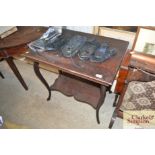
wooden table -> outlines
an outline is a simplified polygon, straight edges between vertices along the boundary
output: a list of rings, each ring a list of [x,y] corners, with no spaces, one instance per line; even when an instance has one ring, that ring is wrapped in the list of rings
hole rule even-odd
[[[38,54],[34,54],[30,53],[25,55],[26,57],[34,62],[34,70],[37,76],[45,86],[49,93],[47,100],[50,100],[52,90],[59,91],[68,96],[73,96],[77,100],[86,103],[90,105],[96,110],[96,114],[97,122],[100,123],[99,116],[99,110],[104,101],[106,95],[106,91],[110,91],[112,85],[114,81],[120,66],[122,59],[126,52],[128,46],[128,42],[105,37],[97,36],[90,34],[68,30],[63,30],[63,34],[66,38],[70,38],[75,35],[80,35],[85,36],[89,38],[92,37],[97,39],[100,43],[105,42],[109,43],[110,47],[115,48],[117,53],[117,54],[104,62],[100,63],[93,63],[89,61],[83,61],[78,58],[78,56],[71,58],[66,58],[60,55],[57,51],[49,52],[45,52]],[[39,69],[39,63],[44,64],[57,68],[59,71],[59,76],[56,80],[53,85],[50,86],[42,75]]]
[[[16,55],[26,52],[28,48],[27,47],[27,43],[31,42],[31,41],[35,40],[43,34],[47,29],[48,28],[42,27],[27,27],[21,26],[23,27],[18,27],[18,31],[5,38],[1,39],[0,40],[0,61],[5,60],[7,60],[6,61],[22,85],[25,89],[26,90],[28,90],[28,88],[26,84],[16,66],[13,60],[13,56]],[[0,75],[3,79],[4,77],[3,75],[0,71]]]

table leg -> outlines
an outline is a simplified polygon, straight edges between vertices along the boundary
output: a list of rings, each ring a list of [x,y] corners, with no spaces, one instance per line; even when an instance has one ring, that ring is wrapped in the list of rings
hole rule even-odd
[[[4,80],[4,77],[2,73],[0,71],[0,75]]]
[[[8,57],[4,59],[6,60],[6,61],[14,73],[15,75],[18,79],[22,85],[25,89],[26,90],[28,90],[28,88],[26,84],[18,70],[13,60],[13,57]]]
[[[39,68],[39,63],[38,62],[34,62],[33,68],[34,66],[34,71],[36,75],[39,79],[44,85],[47,89],[49,93],[49,95],[47,99],[49,101],[51,97],[51,90],[47,82],[42,75]]]
[[[96,110],[96,115],[97,123],[100,124],[99,113],[100,108],[104,102],[106,96],[106,92],[107,88],[106,87],[101,85],[100,92],[100,97]]]

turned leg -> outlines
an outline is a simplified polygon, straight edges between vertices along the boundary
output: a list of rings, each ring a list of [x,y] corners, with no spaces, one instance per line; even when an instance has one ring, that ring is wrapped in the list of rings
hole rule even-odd
[[[2,73],[0,71],[0,75],[4,80],[4,77]]]
[[[104,102],[106,95],[106,87],[101,85],[100,92],[100,97],[96,110],[96,115],[97,123],[100,124],[99,113],[100,108]]]
[[[117,112],[116,109],[115,109],[112,116],[109,126],[109,130],[110,129],[112,128],[117,116]]]
[[[116,106],[119,95],[117,94],[116,93],[115,98],[113,103],[113,107],[115,107]]]
[[[8,57],[4,59],[6,60],[6,61],[14,73],[15,75],[18,79],[22,85],[25,89],[26,90],[28,90],[28,88],[20,73],[17,68],[13,60],[13,57]]]
[[[42,75],[39,68],[39,63],[38,62],[34,62],[33,68],[34,66],[34,71],[36,75],[39,79],[44,85],[47,89],[49,93],[49,95],[47,99],[48,100],[50,100],[51,96],[51,90],[47,82]]]

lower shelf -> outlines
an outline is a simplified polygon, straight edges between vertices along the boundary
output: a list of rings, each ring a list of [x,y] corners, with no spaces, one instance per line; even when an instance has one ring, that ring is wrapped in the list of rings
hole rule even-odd
[[[84,79],[77,77],[76,76],[65,73],[61,72],[63,73],[60,73],[58,78],[56,79],[55,83],[51,86],[51,90],[55,90],[60,92],[67,96],[72,96],[77,100],[83,102],[84,102],[91,105],[92,107],[96,109],[100,98],[100,89],[101,85],[99,84],[93,83],[95,82],[88,81]],[[106,94],[106,91],[105,92]]]

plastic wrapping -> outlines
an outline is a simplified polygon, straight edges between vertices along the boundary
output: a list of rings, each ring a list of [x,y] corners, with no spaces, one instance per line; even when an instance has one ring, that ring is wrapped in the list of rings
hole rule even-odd
[[[28,46],[31,50],[33,52],[41,52],[55,50],[55,46],[54,48],[53,44],[58,38],[61,34],[62,33],[62,29],[58,27],[49,27],[49,28],[39,39],[34,41],[29,44],[28,45]]]
[[[46,54],[41,52],[50,51],[50,52],[53,51],[59,52],[59,54],[64,56],[65,57],[71,58],[77,55],[80,57],[78,58],[84,61],[88,60],[92,62],[102,62],[110,58],[114,55],[116,54],[116,49],[112,48],[109,47],[108,43],[104,42],[102,43],[98,42],[95,38],[92,37],[88,38],[86,36],[80,35],[75,35],[70,38],[68,38],[62,35],[62,28],[58,27],[49,27],[49,29],[38,39],[28,44],[29,47],[33,54],[34,53],[39,54],[45,57]],[[50,59],[50,55],[48,55],[48,60]]]
[[[61,51],[63,55],[63,56],[68,57],[72,57],[76,55],[79,51],[82,46],[84,45],[87,40],[87,38],[83,36],[77,35],[73,36],[62,48]]]
[[[102,43],[100,47],[97,49],[96,49],[95,53],[91,56],[90,61],[93,62],[102,62],[110,58],[116,54],[116,49],[112,48],[112,50],[109,46],[108,43]]]
[[[78,55],[81,60],[89,60],[96,50],[98,47],[99,49],[100,43],[98,42],[94,39],[95,40],[88,40],[84,45],[79,51]]]

